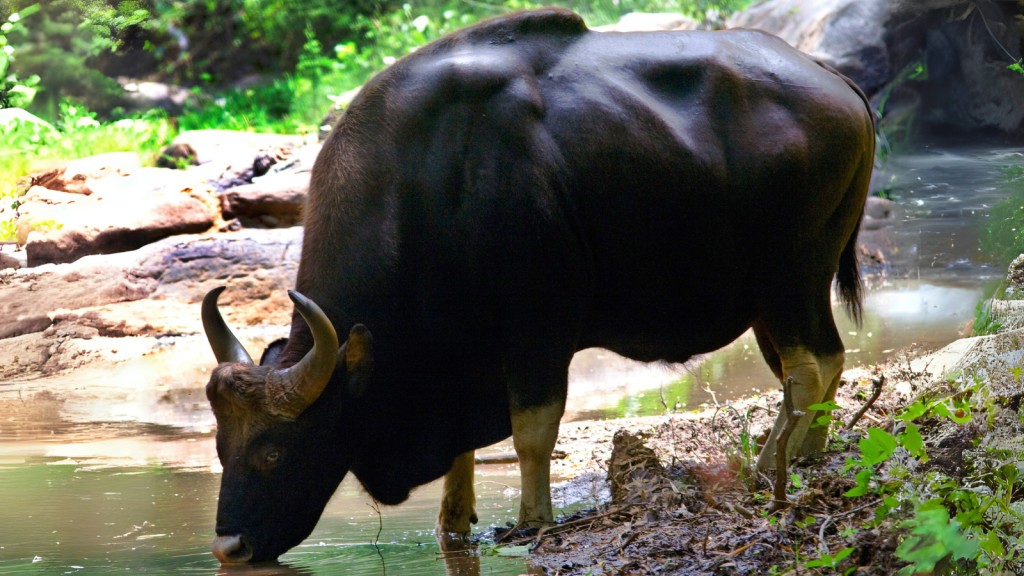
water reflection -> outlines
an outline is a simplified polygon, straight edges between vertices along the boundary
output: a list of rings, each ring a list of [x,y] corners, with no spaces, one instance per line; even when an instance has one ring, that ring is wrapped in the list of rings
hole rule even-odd
[[[0,456],[0,574],[91,574],[125,572],[152,574],[325,574],[380,575],[385,573],[423,575],[466,574],[518,575],[526,572],[525,560],[475,554],[438,555],[447,549],[439,545],[432,532],[441,490],[439,482],[418,489],[404,506],[382,509],[380,524],[376,513],[365,505],[370,502],[351,478],[345,481],[329,504],[314,533],[305,542],[282,557],[279,564],[250,567],[221,567],[210,553],[220,474],[178,466],[174,463],[123,466],[118,458],[81,459],[37,456],[16,457]],[[518,482],[514,467],[487,467],[477,477],[479,529],[513,520]],[[373,545],[380,529],[379,545]]]

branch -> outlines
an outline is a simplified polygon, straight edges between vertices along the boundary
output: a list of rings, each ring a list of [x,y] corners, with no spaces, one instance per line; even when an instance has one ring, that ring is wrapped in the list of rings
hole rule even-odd
[[[788,475],[787,471],[788,461],[788,441],[798,422],[806,413],[794,409],[792,394],[793,379],[791,375],[783,383],[784,405],[787,415],[786,422],[776,441],[776,476],[774,490],[774,499],[768,512],[781,510],[789,506],[787,495]]]
[[[846,428],[848,430],[852,429],[870,408],[879,397],[880,397],[885,379],[884,375],[879,375],[872,380],[873,386],[873,391],[871,396],[867,401],[853,416]]]

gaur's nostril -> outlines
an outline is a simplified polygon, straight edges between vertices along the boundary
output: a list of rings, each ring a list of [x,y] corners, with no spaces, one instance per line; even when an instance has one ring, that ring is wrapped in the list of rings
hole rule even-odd
[[[250,560],[253,554],[252,548],[243,536],[237,534],[226,536],[217,536],[214,541],[212,547],[212,552],[219,561],[223,564],[231,564],[244,563]]]

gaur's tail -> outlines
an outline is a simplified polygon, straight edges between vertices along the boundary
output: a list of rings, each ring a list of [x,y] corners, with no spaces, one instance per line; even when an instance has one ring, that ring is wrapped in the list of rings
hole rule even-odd
[[[848,314],[860,327],[863,317],[863,284],[861,276],[856,247],[858,235],[863,217],[863,209],[854,230],[841,254],[836,279],[838,296]],[[875,151],[875,136],[877,129],[875,114],[867,97],[857,84],[824,62],[814,59],[823,68],[835,74],[846,82],[850,88],[862,99],[871,122],[872,132],[870,158],[873,166]],[[868,182],[863,183],[867,186]]]
[[[856,323],[858,327],[862,325],[863,307],[863,286],[856,248],[858,233],[863,215],[857,220],[857,226],[840,255],[839,267],[836,276],[836,280],[838,295],[847,313]]]

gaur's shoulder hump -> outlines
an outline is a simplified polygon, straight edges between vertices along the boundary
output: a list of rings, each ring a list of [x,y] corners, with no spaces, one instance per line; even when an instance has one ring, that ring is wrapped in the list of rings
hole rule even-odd
[[[443,40],[439,44],[459,44],[465,42],[477,44],[503,44],[513,42],[521,38],[534,35],[549,35],[572,36],[584,33],[588,30],[582,18],[572,11],[561,8],[548,8],[540,10],[518,12],[485,20],[455,33]]]

